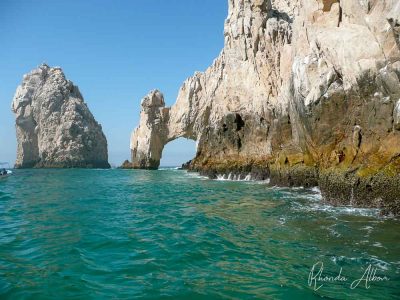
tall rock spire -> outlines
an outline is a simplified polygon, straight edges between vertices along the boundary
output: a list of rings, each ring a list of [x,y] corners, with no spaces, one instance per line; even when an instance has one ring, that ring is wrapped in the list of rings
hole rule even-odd
[[[101,125],[97,123],[87,106],[77,86],[65,78],[63,71],[58,67],[52,68],[45,64],[42,65],[28,74],[24,75],[22,83],[17,89],[12,104],[12,110],[15,114],[16,120],[16,130],[18,146],[15,168],[24,168],[57,167],[64,168],[74,167],[91,168],[109,168],[106,138],[102,131]]]

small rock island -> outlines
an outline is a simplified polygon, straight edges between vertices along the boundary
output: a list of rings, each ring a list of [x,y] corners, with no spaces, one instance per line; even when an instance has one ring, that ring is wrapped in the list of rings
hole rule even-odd
[[[95,119],[84,101],[79,89],[71,81],[67,80],[61,68],[57,67],[51,67],[44,64],[24,76],[22,84],[18,87],[12,102],[12,109],[16,118],[17,151],[16,168],[110,168],[108,161],[107,141],[100,124]]]

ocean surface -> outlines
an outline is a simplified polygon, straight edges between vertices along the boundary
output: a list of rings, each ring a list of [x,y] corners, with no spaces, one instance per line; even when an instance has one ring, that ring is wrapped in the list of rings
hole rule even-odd
[[[0,180],[0,299],[321,299],[400,299],[400,223],[398,219],[380,217],[378,210],[339,208],[324,205],[317,189],[295,189],[271,187],[265,183],[209,180],[192,173],[170,169],[155,171],[127,170],[16,170],[10,178]],[[356,279],[359,285],[353,289],[349,288]],[[320,280],[316,276],[324,264]]]

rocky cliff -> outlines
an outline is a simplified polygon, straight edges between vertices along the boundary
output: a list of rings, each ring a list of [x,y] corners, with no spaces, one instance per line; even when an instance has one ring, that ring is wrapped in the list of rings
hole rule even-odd
[[[229,0],[229,13],[225,23],[225,45],[220,55],[204,73],[198,73],[186,80],[180,90],[176,103],[171,107],[165,107],[162,93],[153,90],[143,101],[140,123],[131,138],[132,166],[136,168],[158,168],[164,144],[179,137],[185,137],[197,141],[197,154],[188,167],[213,177],[218,174],[231,173],[241,177],[250,174],[259,179],[269,178],[273,184],[313,186],[319,184],[325,201],[335,204],[382,208],[386,212],[400,213],[400,1],[394,0]]]
[[[24,75],[22,84],[18,87],[12,103],[12,109],[16,117],[16,128],[18,145],[17,152],[16,168],[47,167],[52,168],[56,167],[65,168],[71,167],[96,168],[109,168],[107,148],[107,142],[101,127],[95,120],[88,108],[77,86],[65,78],[63,71],[59,67],[52,68],[44,64],[28,74]]]

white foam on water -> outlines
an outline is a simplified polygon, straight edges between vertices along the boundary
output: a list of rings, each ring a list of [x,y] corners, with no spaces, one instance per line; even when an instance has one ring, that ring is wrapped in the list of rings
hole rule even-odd
[[[262,184],[267,184],[271,183],[269,178],[265,180],[256,180],[252,178],[251,173],[246,174],[248,175],[236,174],[232,174],[231,172],[229,173],[221,174],[217,174],[216,177],[215,181],[225,181],[244,182]],[[197,172],[186,172],[188,171],[184,172],[191,177],[197,178],[208,179],[210,179],[206,176],[201,175]]]
[[[277,191],[282,194],[283,194],[285,199],[289,199],[294,201],[299,200],[305,200],[313,202],[321,202],[322,198],[322,195],[319,189],[315,188],[295,187],[290,187],[278,186],[274,185],[276,186],[268,186],[268,189],[275,191]],[[265,180],[267,181],[263,181],[263,183],[270,183],[269,179]],[[300,205],[304,210],[304,205]],[[308,207],[307,205],[306,208]]]
[[[312,191],[316,193],[322,194],[321,193],[321,191],[319,187],[312,187],[311,190]]]
[[[315,203],[311,205],[306,207],[303,207],[303,209],[308,210],[319,211],[326,212],[334,214],[349,215],[356,215],[370,217],[379,217],[380,210],[379,209],[367,208],[357,208],[345,206],[340,206],[338,207],[320,203]]]
[[[206,176],[202,175],[199,174],[201,173],[195,172],[190,172],[186,170],[185,170],[181,173],[184,174],[184,175],[195,179],[208,180],[210,179]]]
[[[309,200],[311,202],[305,203],[301,203],[296,209],[304,211],[314,211],[327,212],[333,216],[346,215],[353,215],[378,218],[383,218],[380,214],[380,210],[376,208],[358,208],[351,206],[336,206],[330,205],[321,201],[323,198],[320,190],[317,186],[310,189],[303,189],[306,191],[310,191],[310,193],[300,193],[295,191],[299,191],[299,188],[286,188],[274,187],[272,188],[283,190],[283,193],[286,193],[287,198],[296,200],[297,199]],[[289,192],[292,190],[294,192]]]
[[[372,232],[374,228],[371,226],[366,226],[360,229],[367,231],[366,232],[365,237],[369,237]]]
[[[380,242],[376,242],[372,245],[375,247],[381,248],[385,248]]]
[[[240,177],[241,177],[240,175],[236,175],[236,174],[232,176],[232,173],[227,174],[229,175],[225,174],[219,174],[217,175],[217,179],[215,180],[222,181],[241,181]]]
[[[247,176],[243,179],[246,181],[250,181],[251,179],[251,174],[250,174],[246,175]]]
[[[370,263],[373,267],[376,267],[382,270],[386,271],[389,269],[390,263],[384,261],[379,259],[375,256],[374,257],[373,255],[368,258],[369,262],[366,262],[366,263]],[[358,263],[365,263],[365,261],[365,259],[361,257],[353,257],[339,256],[335,256],[330,259],[336,264],[342,261],[350,261]]]
[[[250,173],[245,176],[244,176],[240,174],[234,174],[230,173],[228,174],[218,174],[216,179],[214,180],[219,181],[228,181],[245,182],[249,182],[258,183],[267,184],[270,182],[269,179],[263,181],[257,180],[253,180],[251,175]]]
[[[384,261],[380,259],[375,256],[371,256],[371,258],[372,262],[371,262],[373,266],[377,267],[383,270],[387,270],[389,269],[390,263]]]
[[[294,187],[285,187],[288,188],[292,190],[296,190],[294,191],[298,190],[302,190],[305,188],[302,186],[298,186]]]

